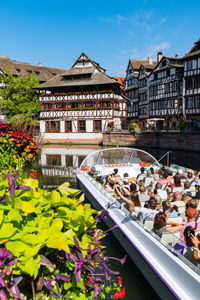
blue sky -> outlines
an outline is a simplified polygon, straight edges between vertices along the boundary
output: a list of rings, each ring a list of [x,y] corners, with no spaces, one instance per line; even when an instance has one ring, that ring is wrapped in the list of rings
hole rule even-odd
[[[128,63],[129,58],[146,59],[147,55],[156,58],[157,51],[163,51],[165,55],[172,56],[176,54],[182,56],[192,47],[194,42],[200,37],[200,1],[196,0],[159,0],[126,0],[122,1],[104,0],[99,1],[59,0],[55,1],[49,0],[25,0],[0,0],[1,37],[0,48],[0,56],[8,56],[13,59],[34,64],[42,63],[43,65],[61,68],[70,68],[76,59],[83,51],[92,59],[100,63],[102,67],[107,69],[109,75],[123,76]]]

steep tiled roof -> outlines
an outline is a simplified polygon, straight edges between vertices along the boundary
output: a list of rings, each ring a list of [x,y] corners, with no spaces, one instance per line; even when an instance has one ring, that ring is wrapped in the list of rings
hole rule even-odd
[[[194,44],[194,45],[190,50],[189,52],[185,54],[184,58],[190,57],[195,55],[199,55],[200,53],[200,37]]]
[[[149,64],[148,60],[144,60],[130,59],[130,61],[132,65],[133,69],[137,70],[135,69],[138,69],[139,70],[141,65],[143,65],[147,68],[154,68],[157,63],[158,62],[154,62],[151,64]]]
[[[34,72],[36,76],[37,77],[41,79],[42,81],[46,81],[52,77],[58,74],[61,74],[65,72],[65,69],[51,68],[38,65],[38,66],[23,62],[18,62],[14,60],[12,60],[8,57],[0,57],[0,70],[4,71],[3,72],[3,73],[8,74],[10,69],[12,75],[25,76]]]
[[[124,86],[124,82],[125,78],[123,77],[112,76],[113,79],[114,77],[115,81],[116,79],[118,83],[123,87]]]
[[[101,72],[99,72],[92,74],[93,75],[89,78],[85,78],[81,79],[79,78],[72,80],[65,80],[64,78],[66,74],[60,75],[58,75],[50,79],[46,82],[42,84],[40,84],[39,88],[44,88],[61,87],[80,86],[88,85],[107,84],[117,84],[116,80],[112,78]]]

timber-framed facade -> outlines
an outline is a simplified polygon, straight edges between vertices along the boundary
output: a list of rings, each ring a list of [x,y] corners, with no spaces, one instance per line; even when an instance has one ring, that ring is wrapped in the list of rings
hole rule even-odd
[[[149,76],[149,118],[161,118],[170,119],[176,121],[183,115],[182,106],[183,80],[183,59],[176,57],[171,57],[163,56],[159,62]]]
[[[40,130],[43,135],[45,140],[59,139],[66,140],[64,139],[75,140],[84,139],[93,140],[102,138],[102,132],[109,128],[107,127],[121,129],[122,123],[126,118],[127,106],[126,108],[127,99],[121,95],[122,90],[119,82],[115,79],[105,74],[105,69],[101,68],[99,64],[90,59],[85,53],[82,53],[73,65],[71,69],[66,70],[64,74],[53,77],[45,83],[39,86],[40,92],[40,96],[38,100],[42,103],[42,109],[40,113]]]
[[[183,57],[184,61],[184,79],[183,83],[184,89],[184,113],[185,117],[190,118],[199,118],[200,112],[200,39],[198,39],[194,44],[194,45],[190,51]]]

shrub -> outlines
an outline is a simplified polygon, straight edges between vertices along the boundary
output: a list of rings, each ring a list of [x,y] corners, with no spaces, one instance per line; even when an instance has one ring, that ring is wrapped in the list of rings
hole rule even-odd
[[[115,291],[114,297],[124,296],[124,289],[116,291],[117,286],[122,287],[122,281],[120,277],[111,281],[111,274],[117,275],[118,273],[110,269],[108,263],[112,257],[106,257],[100,243],[100,239],[107,233],[97,229],[97,224],[101,219],[106,217],[108,211],[104,211],[99,214],[91,208],[90,204],[83,205],[84,197],[79,190],[71,189],[68,183],[65,183],[56,190],[49,192],[38,187],[38,180],[29,178],[17,184],[17,173],[13,179],[9,173],[8,177],[0,181],[0,194],[1,198],[0,205],[0,245],[1,243],[0,255],[2,263],[1,268],[4,272],[1,276],[1,296],[5,299],[50,299],[97,299],[97,296],[105,297],[105,292],[112,295]],[[125,261],[125,259],[117,259],[123,264]],[[109,285],[105,286],[108,281]],[[99,274],[99,269],[102,274]]]

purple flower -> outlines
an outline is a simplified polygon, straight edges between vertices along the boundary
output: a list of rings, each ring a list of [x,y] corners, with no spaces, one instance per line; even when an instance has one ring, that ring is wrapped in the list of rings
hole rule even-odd
[[[10,193],[10,197],[12,198],[16,189],[30,189],[30,187],[23,185],[17,185],[16,182],[18,176],[18,172],[17,172],[14,177],[14,179],[13,179],[11,174],[8,174],[8,181],[10,188],[9,186]]]

